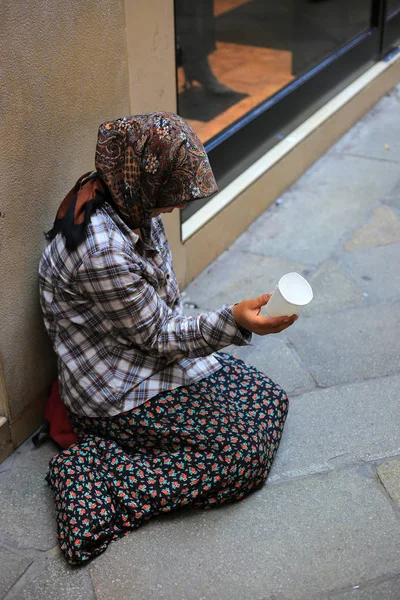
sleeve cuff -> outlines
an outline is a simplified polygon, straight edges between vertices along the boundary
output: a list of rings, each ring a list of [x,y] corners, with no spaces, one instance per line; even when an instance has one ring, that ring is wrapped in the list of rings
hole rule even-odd
[[[247,345],[251,342],[252,338],[252,333],[248,330],[239,326],[236,322],[233,315],[233,305],[223,307],[224,312],[227,320],[227,324],[232,328],[232,339],[231,344],[238,346],[243,346]]]

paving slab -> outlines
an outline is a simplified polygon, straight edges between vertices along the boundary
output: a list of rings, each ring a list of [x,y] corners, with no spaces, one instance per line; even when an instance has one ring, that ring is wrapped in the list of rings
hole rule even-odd
[[[44,445],[37,450],[18,455],[11,469],[3,470],[0,474],[0,532],[19,548],[33,548],[44,550],[54,547],[56,543],[55,516],[52,493],[44,479],[46,474],[48,461],[54,453],[54,445]]]
[[[313,298],[312,302],[301,310],[301,315],[311,315],[322,312],[333,312],[349,306],[358,306],[364,304],[364,297],[360,289],[356,287],[346,273],[331,261],[325,261],[310,275],[305,274],[313,289]]]
[[[319,390],[290,398],[289,412],[280,446],[268,480],[274,482],[286,478],[294,477],[331,470],[354,464],[400,455],[400,438],[399,434],[400,412],[399,392],[400,388],[400,375]],[[400,461],[397,461],[399,494],[400,502]],[[391,478],[394,490],[396,478]]]
[[[286,192],[280,198],[281,205],[271,207],[240,236],[231,247],[232,250],[245,251],[271,257],[279,257],[305,264],[316,265],[330,256],[335,249],[341,247],[342,239],[346,239],[355,228],[361,226],[372,208],[376,206],[379,199],[390,192],[398,180],[398,164],[336,154],[338,155],[327,155],[321,159]]]
[[[292,600],[310,597],[376,577],[400,567],[400,521],[375,480],[355,470],[345,470],[322,476],[315,476],[278,485],[267,486],[242,502],[209,511],[184,511],[153,521],[113,545],[91,565],[91,572],[97,600],[130,598],[176,600],[190,599],[219,600],[238,598],[245,600],[279,599]]]
[[[388,200],[387,203],[388,204],[390,205],[393,210],[395,210],[397,214],[400,214],[400,194],[399,197],[393,198]]]
[[[400,175],[398,180],[388,193],[387,197],[390,198],[398,198],[400,195]]]
[[[344,249],[349,252],[366,248],[372,248],[383,245],[396,243],[400,242],[400,217],[387,206],[381,206],[373,210],[371,217],[367,223],[355,230],[351,238],[344,243]]]
[[[56,444],[50,440],[46,440],[37,448],[35,448],[30,437],[25,442],[18,447],[5,461],[0,464],[0,473],[11,469],[15,466],[20,465],[30,466],[39,471],[46,471],[50,460],[59,450]]]
[[[398,272],[400,260],[400,243],[374,248],[372,248],[351,252],[342,253],[337,259],[338,263],[354,281],[363,293],[372,301],[388,301],[396,299],[400,297],[400,277]]]
[[[326,596],[321,600],[400,600],[400,575],[395,577],[389,577],[379,581],[365,584],[352,586],[352,588],[332,595]]]
[[[350,308],[336,313],[300,318],[287,332],[287,336],[294,345],[303,362],[319,385],[325,387],[372,378],[382,377],[400,372],[400,348],[399,321],[400,302],[357,308]]]
[[[284,389],[287,394],[297,393],[315,388],[315,383],[310,374],[300,360],[297,354],[287,346],[285,339],[277,335],[270,335],[265,337],[253,336],[253,344],[243,347],[236,347],[232,349],[231,353],[235,356],[256,367]]]
[[[0,598],[4,597],[10,588],[14,585],[31,563],[32,559],[25,558],[7,549],[0,547]]]
[[[384,203],[390,206],[394,210],[395,210],[397,214],[400,214],[400,180],[399,180],[389,193],[383,200]]]
[[[286,273],[292,271],[302,271],[306,266],[278,258],[268,258],[243,252],[235,252],[227,251],[216,260],[185,289],[185,300],[194,302],[203,309],[212,310],[219,308],[224,304],[231,304],[272,291],[281,277]]]
[[[400,460],[392,460],[382,464],[377,468],[377,472],[380,479],[386,490],[392,499],[398,506],[400,509]],[[396,422],[399,423],[399,420]]]
[[[27,582],[26,585],[19,586],[16,599],[21,600],[95,600],[95,597],[88,567],[72,568],[65,561],[63,557],[60,556],[56,558],[47,560],[44,567],[34,579]],[[115,598],[111,593],[110,598]],[[127,598],[133,598],[133,596],[127,596]]]
[[[346,134],[341,139],[334,147],[334,152],[356,155],[379,159],[386,161],[400,161],[400,85],[398,85],[378,102],[374,108],[363,118]]]

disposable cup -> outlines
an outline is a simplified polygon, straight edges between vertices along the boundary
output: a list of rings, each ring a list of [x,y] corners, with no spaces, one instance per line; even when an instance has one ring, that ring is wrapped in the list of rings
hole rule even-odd
[[[264,308],[264,313],[269,317],[290,316],[294,314],[298,314],[302,307],[310,303],[313,297],[313,292],[309,283],[298,273],[293,272],[285,275],[280,279],[276,288],[267,304]]]

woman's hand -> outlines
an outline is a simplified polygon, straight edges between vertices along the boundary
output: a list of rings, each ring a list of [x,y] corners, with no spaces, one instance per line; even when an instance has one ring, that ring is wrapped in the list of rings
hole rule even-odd
[[[266,335],[280,332],[284,330],[294,323],[298,319],[297,315],[269,318],[265,317],[260,313],[262,306],[267,304],[272,294],[270,293],[255,298],[243,301],[233,307],[233,315],[236,322],[239,326],[259,335]]]

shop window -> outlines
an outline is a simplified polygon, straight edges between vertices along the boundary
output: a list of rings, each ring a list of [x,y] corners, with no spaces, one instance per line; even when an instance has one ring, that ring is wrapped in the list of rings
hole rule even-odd
[[[202,141],[206,144],[237,123],[266,100],[370,26],[371,16],[371,3],[367,0],[240,0],[175,0],[178,77],[178,111],[195,129]]]
[[[398,0],[388,0],[387,5],[387,12],[389,19],[395,13],[399,11],[400,11],[400,1]]]

